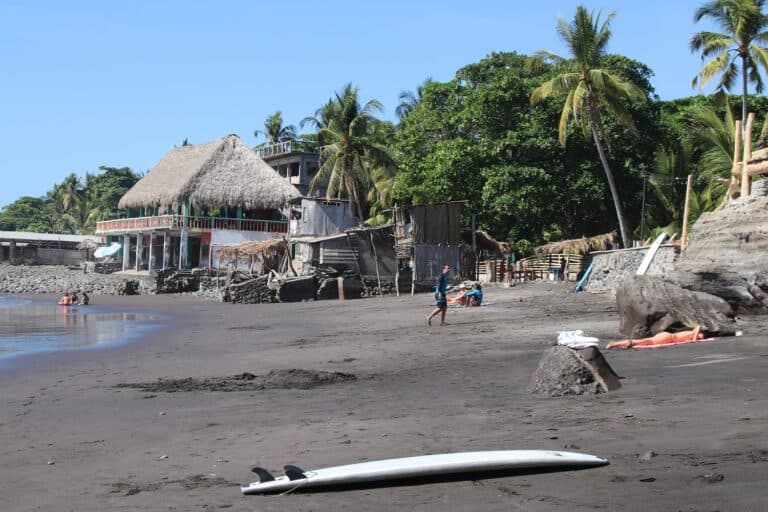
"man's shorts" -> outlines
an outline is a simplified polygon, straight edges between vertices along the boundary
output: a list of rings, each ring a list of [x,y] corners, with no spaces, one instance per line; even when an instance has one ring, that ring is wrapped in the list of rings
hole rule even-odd
[[[437,300],[436,303],[437,308],[441,310],[447,310],[447,300],[443,299],[444,300]]]

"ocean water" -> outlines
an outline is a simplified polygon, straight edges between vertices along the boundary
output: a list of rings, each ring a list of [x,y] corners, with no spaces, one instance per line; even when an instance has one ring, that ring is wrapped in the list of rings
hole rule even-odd
[[[0,362],[8,362],[11,358],[23,355],[47,352],[101,347],[125,342],[147,333],[159,325],[159,316],[143,313],[106,311],[96,305],[80,306],[62,306],[0,295]]]

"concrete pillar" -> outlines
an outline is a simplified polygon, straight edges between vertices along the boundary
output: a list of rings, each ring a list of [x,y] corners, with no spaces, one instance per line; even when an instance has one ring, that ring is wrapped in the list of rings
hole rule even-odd
[[[122,257],[122,270],[127,270],[129,266],[130,252],[130,235],[124,233],[123,238]]]
[[[156,237],[156,233],[151,231],[150,236],[149,246],[148,263],[148,270],[151,271],[155,269],[155,255],[154,248]]]
[[[180,269],[186,268],[188,260],[188,245],[189,247],[188,238],[188,231],[182,228],[180,238],[179,264]]]
[[[144,237],[141,233],[137,235],[135,266],[137,271],[142,270],[143,266],[143,247]]]
[[[163,234],[164,238],[163,245],[163,254],[162,269],[170,268],[170,248],[171,236],[169,231],[164,231]]]
[[[14,265],[16,262],[15,254],[16,250],[16,242],[12,240],[9,244],[9,264]]]

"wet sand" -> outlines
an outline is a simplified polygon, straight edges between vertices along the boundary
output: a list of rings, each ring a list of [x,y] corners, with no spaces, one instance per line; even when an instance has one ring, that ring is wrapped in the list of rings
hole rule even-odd
[[[175,296],[97,297],[99,304],[120,311],[156,310],[168,316],[166,325],[141,341],[110,348],[42,355],[17,361],[18,367],[0,372],[0,510],[118,510],[318,510],[679,510],[686,511],[768,510],[768,441],[768,317],[744,320],[745,336],[724,341],[638,351],[606,351],[607,360],[623,378],[623,389],[606,395],[554,398],[530,397],[525,390],[530,376],[558,330],[581,329],[606,341],[619,338],[615,303],[607,295],[571,294],[558,284],[546,283],[486,292],[490,307],[449,311],[447,328],[425,326],[431,296],[270,305],[228,305]],[[444,452],[497,449],[568,449],[607,457],[611,465],[590,470],[282,496],[241,496],[238,484],[257,479],[248,470],[256,464],[282,475],[282,464],[294,464],[306,469],[383,458]],[[121,387],[167,379],[227,383],[246,374],[266,380],[272,369],[350,374],[356,377],[294,385],[176,389]]]

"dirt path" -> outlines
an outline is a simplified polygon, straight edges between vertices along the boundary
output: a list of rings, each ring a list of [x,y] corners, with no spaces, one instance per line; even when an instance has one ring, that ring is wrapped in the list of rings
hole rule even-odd
[[[552,343],[557,331],[580,329],[605,341],[619,338],[615,304],[608,296],[567,293],[564,287],[548,283],[504,290],[487,289],[488,307],[449,311],[450,326],[428,328],[423,321],[430,308],[430,296],[293,304],[238,306],[206,302],[184,297],[105,297],[105,307],[117,309],[155,308],[169,316],[166,326],[149,339],[119,347],[39,357],[0,375],[0,510],[261,510],[536,510],[768,510],[764,479],[768,473],[768,339],[763,318],[745,321],[743,338],[652,350],[607,352],[608,361],[624,379],[621,391],[605,395],[540,399],[526,395],[525,388],[543,350]],[[279,474],[284,463],[310,468],[390,457],[468,450],[541,448],[582,451],[609,458],[610,466],[584,471],[273,497],[241,496],[237,484],[255,479],[248,469],[257,464]],[[227,382],[246,373],[264,379],[271,371],[293,369],[354,375],[317,386],[254,386],[243,391],[204,386],[190,391],[118,387],[125,384],[155,383],[160,379],[191,379],[195,382]]]

